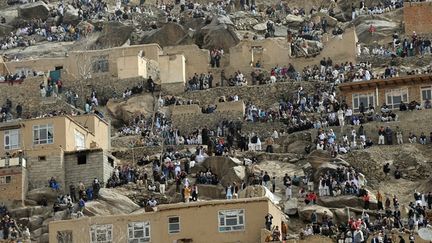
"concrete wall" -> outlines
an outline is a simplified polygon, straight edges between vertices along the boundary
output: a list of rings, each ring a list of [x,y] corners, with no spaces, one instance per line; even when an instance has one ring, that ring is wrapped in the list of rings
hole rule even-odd
[[[11,177],[10,183],[4,184],[0,184],[0,202],[11,203],[15,201],[18,202],[23,202],[27,193],[27,172],[25,168],[20,166],[16,166],[14,167],[5,167],[0,169],[0,177],[7,176]]]
[[[210,238],[212,242],[224,243],[237,242],[260,243],[261,229],[265,227],[265,216],[269,211],[270,203],[266,199],[258,198],[253,199],[226,200],[207,202],[202,202],[186,204],[164,205],[159,206],[157,212],[99,217],[85,217],[75,220],[57,221],[53,221],[49,223],[50,242],[56,242],[56,236],[58,231],[71,230],[73,235],[73,242],[90,242],[90,236],[89,229],[91,225],[95,225],[112,224],[113,228],[112,236],[114,242],[126,242],[128,235],[127,227],[129,222],[139,222],[150,221],[150,230],[151,242],[174,242],[181,239],[191,239],[195,242],[207,242]],[[244,209],[245,230],[233,232],[219,232],[218,223],[218,212],[221,210],[229,210],[232,209]],[[168,234],[168,218],[171,216],[178,216],[180,221],[180,232],[175,234]],[[272,209],[275,225],[280,217],[276,211]],[[196,222],[206,222],[201,224]]]
[[[314,92],[315,84],[311,82],[283,82],[270,85],[262,85],[235,87],[217,87],[210,90],[187,92],[181,95],[186,99],[195,100],[199,100],[202,106],[203,105],[213,104],[218,102],[219,98],[223,96],[227,97],[230,96],[238,95],[240,99],[246,103],[251,102],[261,108],[268,108],[273,106],[273,104],[279,102],[282,96],[293,97],[297,89],[300,85],[308,92]],[[244,75],[249,78],[247,74]]]
[[[28,151],[24,153],[27,160],[27,166],[29,178],[29,190],[33,189],[48,186],[48,182],[52,176],[60,183],[62,189],[64,189],[64,182],[65,178],[63,158],[63,150],[59,148],[55,149],[50,149],[46,148],[48,149]],[[44,160],[41,160],[41,156],[45,158]]]
[[[246,68],[251,67],[251,62],[256,63],[258,60],[262,64],[264,68],[268,69],[276,66],[287,65],[291,60],[291,49],[290,45],[285,38],[268,38],[270,39],[258,40],[244,40],[240,42],[237,46],[230,48],[229,61],[230,67],[237,69],[242,69]],[[257,49],[262,49],[262,53],[258,53]],[[256,51],[251,51],[254,49]]]
[[[112,174],[114,168],[108,161],[108,156],[114,159],[113,157],[109,155],[105,152],[101,150],[90,151],[84,150],[86,151],[71,153],[67,153],[64,155],[65,173],[65,184],[68,189],[71,184],[77,186],[81,181],[87,186],[91,186],[94,178],[98,178],[100,182],[106,183],[109,178]],[[77,156],[86,156],[86,164],[78,164]]]
[[[82,115],[78,116],[74,116],[73,119],[79,123],[87,129],[92,133],[93,133],[93,139],[96,143],[98,148],[101,148],[105,150],[110,150],[111,148],[111,127],[110,123],[106,121],[99,118],[98,116],[94,115]]]
[[[159,62],[160,74],[161,84],[182,83],[184,84],[186,81],[185,62],[185,58],[183,55],[179,54],[175,54],[171,55],[167,55],[161,56],[159,58]]]
[[[410,36],[414,30],[418,34],[428,34],[432,32],[432,2],[414,3],[408,3],[408,2],[404,4],[404,12],[405,32]]]
[[[117,61],[117,67],[118,75],[117,75],[119,79],[131,78],[136,77],[140,77],[147,78],[147,62],[145,59],[138,56],[130,56],[126,57],[119,57]]]
[[[186,78],[192,77],[196,73],[198,74],[207,72],[209,67],[209,59],[210,55],[209,50],[201,49],[196,45],[182,45],[178,46],[170,46],[163,49],[164,53],[169,55],[176,54],[180,54],[184,56],[186,61]]]

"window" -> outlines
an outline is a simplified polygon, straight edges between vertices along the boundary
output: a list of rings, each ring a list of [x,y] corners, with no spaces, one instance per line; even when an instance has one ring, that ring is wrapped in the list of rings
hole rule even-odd
[[[390,107],[388,108],[394,109],[398,108],[402,100],[405,103],[409,102],[408,101],[408,89],[404,88],[406,89],[393,89],[386,92],[386,99],[387,103],[386,104]]]
[[[75,139],[75,145],[76,149],[85,149],[85,138],[84,134],[76,130],[74,131]]]
[[[108,157],[108,163],[109,163],[111,167],[114,167],[114,159],[112,157]]]
[[[371,104],[374,108],[375,106],[375,97],[373,93],[369,93],[367,94],[354,94],[352,95],[353,101],[353,111],[355,112],[359,112],[359,107],[362,102],[366,110]]]
[[[109,67],[108,56],[100,56],[102,57],[97,57],[93,62],[93,72],[96,73],[100,73],[107,72],[109,71]]]
[[[150,242],[150,223],[148,222],[134,222],[128,224],[128,243],[137,243]]]
[[[38,161],[46,161],[46,156],[38,156]]]
[[[179,233],[180,231],[180,222],[179,217],[175,216],[176,217],[169,217],[168,220],[168,231],[170,234]]]
[[[36,144],[52,144],[53,142],[53,126],[50,124],[46,125],[34,125],[33,128],[33,143]]]
[[[15,129],[13,130],[8,130],[4,132],[4,146],[5,150],[18,149],[20,146],[20,140],[19,129]]]
[[[432,86],[427,86],[429,87],[421,87],[421,99],[422,99],[421,101],[423,102],[427,100],[432,100]]]
[[[245,229],[244,216],[244,211],[243,209],[239,210],[229,210],[219,211],[218,215],[219,221],[219,232],[220,232],[241,231]]]
[[[0,185],[8,184],[11,183],[11,176],[0,176]]]
[[[87,155],[85,154],[77,154],[77,163],[78,165],[82,165],[87,163]]]
[[[90,233],[91,243],[112,243],[112,225],[92,225],[90,229]]]

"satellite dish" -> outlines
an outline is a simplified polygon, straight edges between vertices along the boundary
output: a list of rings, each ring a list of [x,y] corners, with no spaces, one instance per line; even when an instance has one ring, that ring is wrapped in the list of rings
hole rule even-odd
[[[422,228],[418,230],[418,235],[424,240],[428,241],[432,241],[432,229],[430,228]]]

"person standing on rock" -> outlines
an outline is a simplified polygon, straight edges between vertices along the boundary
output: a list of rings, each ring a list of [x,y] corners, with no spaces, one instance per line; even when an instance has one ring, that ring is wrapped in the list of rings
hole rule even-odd
[[[270,180],[270,176],[268,174],[266,170],[264,173],[263,180],[262,178],[263,182],[263,185],[268,188],[268,184]]]
[[[381,210],[385,209],[383,207],[383,198],[381,193],[379,192],[381,191],[377,191],[377,196],[376,194],[377,202],[377,207],[378,211]]]
[[[369,208],[370,201],[370,197],[368,193],[367,193],[363,196],[364,208],[366,210],[370,209]]]
[[[93,185],[92,184],[93,190],[93,197],[94,199],[98,199],[99,195],[99,191],[101,187],[101,186],[97,178],[94,178]]]

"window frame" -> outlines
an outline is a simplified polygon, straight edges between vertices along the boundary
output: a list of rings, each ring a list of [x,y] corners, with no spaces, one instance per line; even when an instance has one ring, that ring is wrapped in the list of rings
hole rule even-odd
[[[400,96],[401,103],[403,101],[406,105],[409,101],[409,92],[408,88],[404,87],[403,88],[391,89],[386,91],[385,94],[385,104],[391,109],[398,109],[400,104],[400,102],[396,104],[394,102],[394,97],[397,96],[392,94],[394,93],[398,93],[402,94]],[[406,100],[403,99],[405,92],[406,94]],[[391,97],[391,104],[389,101],[389,97]]]
[[[74,130],[74,134],[75,148],[78,150],[82,150],[86,148],[85,136],[84,133],[81,132],[76,129]],[[82,143],[80,147],[77,141],[79,141],[80,139],[81,141],[79,142],[83,142]],[[78,140],[76,139],[78,138]]]
[[[424,87],[420,87],[420,94],[421,102],[419,103],[423,104],[424,104],[424,103],[427,99],[424,99],[423,95],[423,91],[429,91],[430,93],[431,98],[429,98],[430,101],[432,101],[432,86],[422,86]]]
[[[90,234],[90,243],[113,243],[113,224],[94,224],[96,225],[91,225],[89,230]],[[106,240],[99,241],[98,238],[98,230],[106,230],[106,232],[104,234],[106,238]],[[93,239],[93,231],[95,235],[95,239]],[[110,234],[107,233],[110,231]]]
[[[53,144],[54,142],[54,126],[51,124],[41,124],[37,125],[33,125],[32,127],[33,135],[33,145],[42,145]],[[46,131],[46,138],[42,139],[40,138],[41,136],[41,130],[42,130],[45,129]],[[38,140],[36,140],[36,136],[35,135],[37,131],[38,136]],[[49,135],[51,131],[51,138],[49,138]]]
[[[127,242],[130,243],[140,243],[151,242],[151,230],[150,221],[141,221],[139,222],[129,222],[127,226],[128,235],[128,239]],[[135,232],[142,231],[143,233],[143,237],[137,238],[136,239]],[[143,224],[142,229],[140,229],[136,230],[135,228],[137,224]],[[131,235],[131,230],[132,232],[132,238]],[[148,235],[147,233],[148,231]]]
[[[358,113],[361,101],[361,98],[365,98],[366,96],[368,103],[366,104],[364,104],[365,109],[367,109],[369,107],[370,103],[370,99],[372,98],[373,107],[377,106],[376,105],[376,101],[375,94],[373,93],[356,93],[352,94],[352,107],[353,113]],[[354,104],[356,103],[355,101],[357,98],[357,105]]]
[[[7,150],[11,150],[20,149],[21,142],[20,129],[12,129],[10,130],[6,130],[4,133],[4,149]],[[13,136],[17,136],[17,144],[11,144],[11,137],[15,137]],[[6,142],[6,141],[8,137],[8,146]]]
[[[169,216],[168,219],[168,233],[171,234],[176,234],[180,233],[181,229],[181,224],[180,217],[178,216]],[[170,228],[171,225],[175,225],[173,224],[178,224],[178,231],[172,231]],[[178,220],[178,222],[176,223],[170,223],[170,219],[172,219],[173,218],[177,218]]]
[[[8,175],[4,176],[0,176],[0,185],[6,185],[11,183],[12,181],[12,176]]]
[[[218,218],[218,232],[222,233],[233,232],[245,231],[246,227],[245,222],[245,210],[243,209],[229,209],[225,210],[219,210],[217,220]],[[228,216],[233,216],[235,215],[236,224],[234,225],[228,225],[227,223],[227,214],[233,214]],[[223,223],[225,224],[221,225],[221,220],[225,221]],[[242,221],[242,223],[238,222]]]

